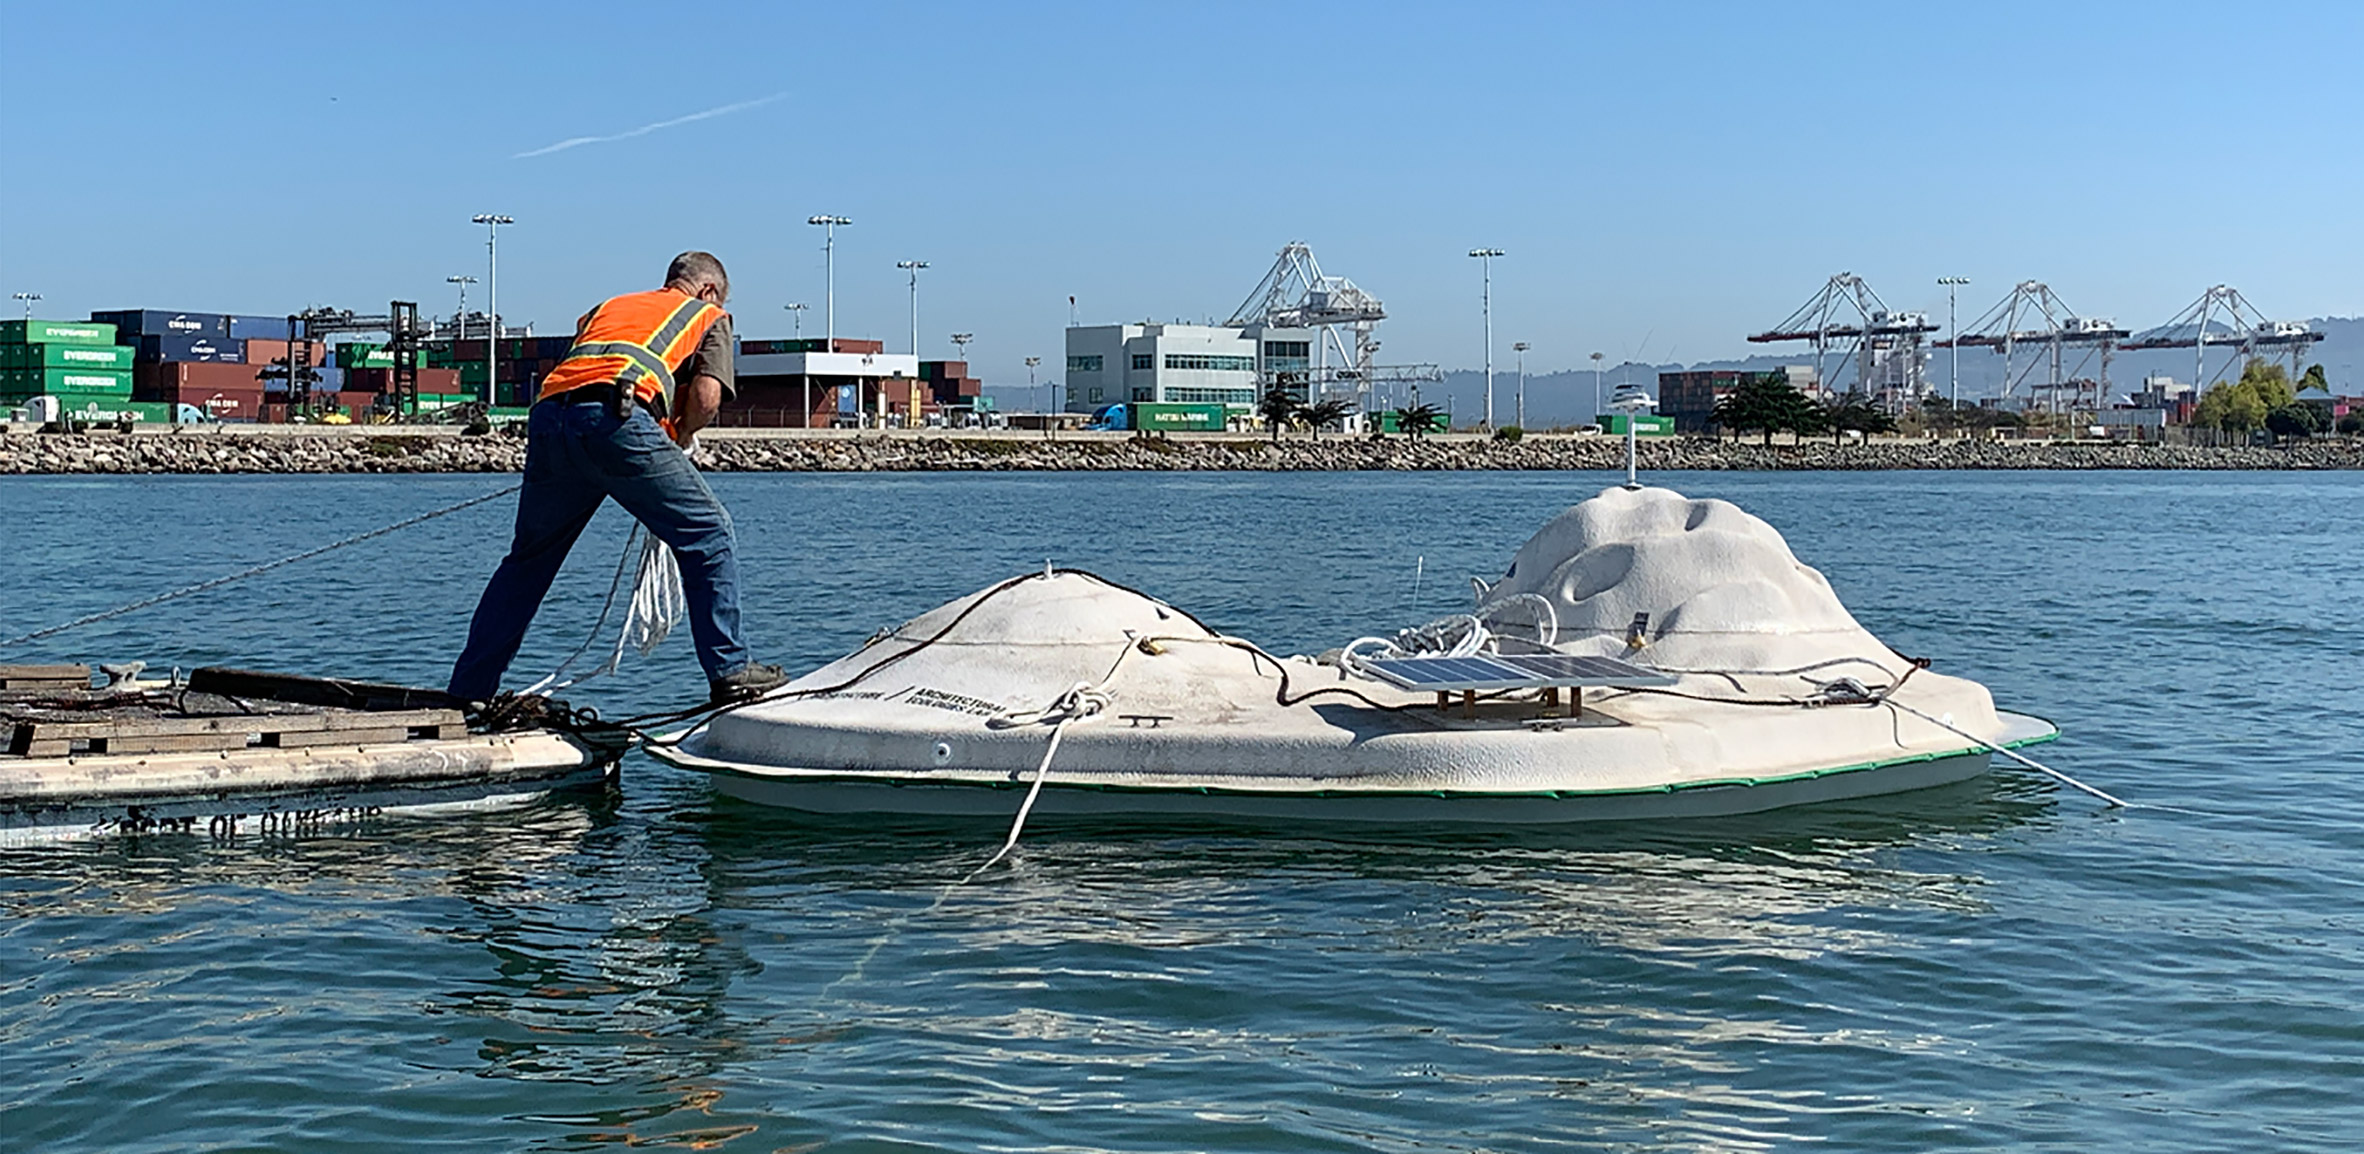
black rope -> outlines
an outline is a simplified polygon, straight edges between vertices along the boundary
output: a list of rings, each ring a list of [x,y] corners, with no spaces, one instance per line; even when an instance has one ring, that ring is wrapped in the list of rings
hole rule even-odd
[[[281,567],[354,545],[517,492],[523,487],[522,483],[286,557],[78,619],[0,641],[0,649],[52,636],[66,631],[223,586]]]

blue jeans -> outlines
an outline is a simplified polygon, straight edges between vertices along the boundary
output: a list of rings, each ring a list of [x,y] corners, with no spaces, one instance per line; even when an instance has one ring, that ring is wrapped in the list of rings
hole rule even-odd
[[[453,669],[448,692],[467,701],[493,697],[568,552],[605,498],[611,497],[673,551],[681,571],[691,630],[701,664],[710,680],[733,673],[751,661],[741,630],[738,576],[731,519],[687,456],[644,409],[635,406],[629,418],[619,420],[610,404],[543,401],[529,415],[527,455],[512,547],[489,581],[471,623],[466,645]]]

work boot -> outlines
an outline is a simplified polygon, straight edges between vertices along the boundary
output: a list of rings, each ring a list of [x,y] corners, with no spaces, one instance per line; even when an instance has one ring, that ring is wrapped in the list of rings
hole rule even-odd
[[[790,678],[780,666],[755,662],[751,662],[725,675],[710,682],[710,704],[718,706],[749,701],[788,682]]]

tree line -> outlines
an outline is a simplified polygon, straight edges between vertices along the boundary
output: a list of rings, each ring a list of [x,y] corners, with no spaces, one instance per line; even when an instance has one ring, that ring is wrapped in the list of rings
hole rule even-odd
[[[2258,358],[2248,361],[2239,380],[2212,386],[2202,395],[2194,410],[2193,425],[2231,433],[2252,434],[2263,429],[2278,440],[2334,432],[2352,435],[2364,432],[2364,414],[2350,413],[2334,421],[2328,401],[2298,399],[2299,391],[2314,389],[2330,394],[2323,365],[2311,365],[2294,385],[2281,365]]]
[[[1829,432],[1835,440],[1849,432],[1869,435],[1896,431],[1896,421],[1867,395],[1857,390],[1818,403],[1793,385],[1784,371],[1746,375],[1730,393],[1718,400],[1712,414],[1717,425],[1738,435],[1758,431],[1769,446],[1774,432],[1787,432],[1801,438]]]
[[[2310,366],[2295,384],[2280,365],[2252,358],[2238,381],[2210,387],[2197,404],[2192,425],[2235,433],[2268,432],[2278,439],[2336,432],[2349,435],[2364,433],[2364,414],[2350,413],[2334,420],[2327,400],[2299,400],[2299,392],[2312,389],[2330,393],[2323,365]],[[1802,437],[1827,433],[1836,438],[1850,431],[1867,435],[1896,431],[1896,420],[1856,390],[1818,403],[1790,384],[1785,372],[1750,374],[1715,404],[1713,416],[1718,426],[1737,434],[1760,432],[1768,445],[1775,431]],[[1926,398],[1920,407],[1920,420],[1934,428],[2021,426],[2028,420],[2020,414]]]

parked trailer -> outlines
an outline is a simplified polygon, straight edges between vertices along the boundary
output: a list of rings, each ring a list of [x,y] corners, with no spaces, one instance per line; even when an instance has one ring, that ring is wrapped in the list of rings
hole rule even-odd
[[[1104,406],[1094,412],[1084,428],[1088,430],[1119,431],[1222,431],[1227,427],[1228,413],[1226,406],[1219,403],[1179,403],[1129,402]]]

